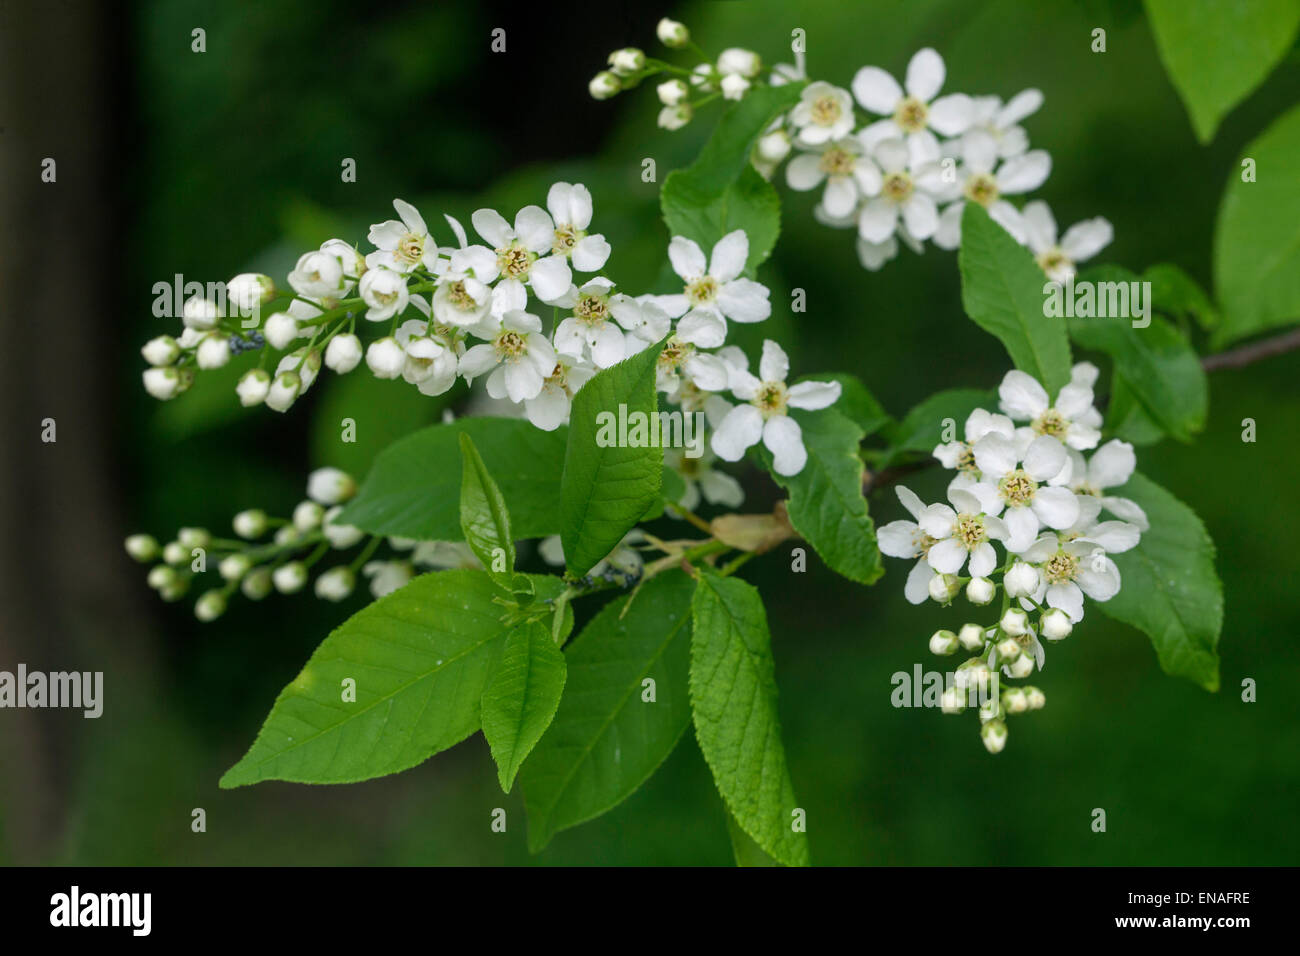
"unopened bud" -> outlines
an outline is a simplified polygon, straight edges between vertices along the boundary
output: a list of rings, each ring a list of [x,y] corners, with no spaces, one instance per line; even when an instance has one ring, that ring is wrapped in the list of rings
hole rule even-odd
[[[675,49],[684,47],[690,40],[689,30],[683,23],[664,17],[657,23],[656,34],[660,42],[669,47]]]
[[[609,55],[608,60],[611,71],[619,76],[626,76],[637,73],[644,68],[646,60],[644,52],[639,49],[630,47],[614,51]]]
[[[949,630],[939,630],[932,635],[929,642],[930,651],[937,655],[946,656],[955,652],[958,647],[958,639],[956,634]]]
[[[305,534],[310,532],[319,527],[324,515],[324,508],[318,502],[307,500],[299,503],[295,508],[292,516],[293,526],[299,532]]]
[[[1005,723],[1000,720],[993,720],[986,723],[981,727],[980,734],[985,747],[992,754],[1000,753],[1004,749],[1007,738],[1007,729]]]
[[[321,599],[333,601],[341,601],[352,593],[356,582],[354,573],[347,566],[339,566],[326,571],[316,579],[314,587],[316,596]]]
[[[259,509],[250,509],[237,513],[232,520],[233,529],[238,536],[245,539],[256,539],[266,532],[268,520],[266,513]]]
[[[226,581],[238,581],[251,569],[251,560],[244,554],[231,554],[222,559],[218,566],[219,575]]]
[[[1041,578],[1039,570],[1031,565],[1021,561],[1016,563],[1007,571],[1003,582],[1008,594],[1013,598],[1026,597],[1031,596],[1038,590]]]
[[[176,340],[171,335],[162,335],[152,339],[142,347],[141,352],[146,361],[153,366],[170,366],[179,358],[181,350]]]
[[[286,312],[277,312],[267,318],[263,327],[263,333],[266,340],[273,348],[282,350],[286,348],[297,338],[299,330],[297,321]]]
[[[260,567],[252,570],[243,578],[240,587],[242,593],[248,598],[255,601],[264,599],[271,591],[273,586],[271,571],[266,567]]]
[[[589,83],[589,93],[595,100],[603,100],[611,98],[621,90],[621,82],[615,74],[609,71],[600,71]]]
[[[1046,701],[1044,693],[1038,688],[1034,686],[1027,686],[1023,688],[1026,697],[1028,709],[1033,710],[1042,709],[1045,705]]]
[[[275,589],[283,594],[292,594],[302,589],[307,579],[307,571],[304,565],[298,561],[292,561],[275,569],[271,576]]]
[[[214,620],[222,615],[226,609],[227,603],[226,597],[218,590],[210,590],[201,595],[198,599],[195,606],[195,615],[200,622],[208,622]]]
[[[259,368],[255,368],[246,372],[240,379],[236,387],[236,391],[242,406],[249,407],[260,404],[266,400],[269,394],[272,382],[270,374],[266,370]]]
[[[124,544],[127,554],[138,562],[149,562],[155,560],[160,553],[160,545],[154,537],[146,534],[138,534],[127,537]]]
[[[1028,627],[1028,617],[1025,611],[1018,608],[1010,608],[1003,616],[1000,621],[1000,626],[1005,633],[1013,637],[1018,637],[1027,633]]]
[[[968,650],[976,650],[982,647],[985,641],[985,629],[978,624],[968,623],[963,625],[958,633],[958,637],[962,647]]]
[[[929,594],[932,600],[945,605],[950,602],[960,588],[960,583],[957,577],[951,574],[936,574],[929,580]]]
[[[973,604],[980,606],[988,605],[996,595],[996,586],[989,578],[975,577],[970,580],[966,588],[966,597]]]
[[[1043,636],[1050,640],[1062,640],[1071,634],[1073,626],[1067,613],[1061,609],[1053,608],[1043,614],[1040,621]]]

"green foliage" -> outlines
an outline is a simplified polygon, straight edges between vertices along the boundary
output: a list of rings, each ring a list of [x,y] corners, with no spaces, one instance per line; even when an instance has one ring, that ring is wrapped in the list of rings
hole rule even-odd
[[[498,769],[498,774],[502,790],[509,792],[520,767],[550,725],[560,703],[566,680],[566,658],[554,640],[549,625],[540,621],[530,621],[512,629],[506,638],[503,650],[482,697],[482,727]]]
[[[580,577],[606,556],[653,505],[661,501],[662,448],[644,444],[640,447],[620,446],[618,424],[623,416],[631,424],[639,414],[646,423],[657,414],[656,365],[662,342],[594,375],[574,397],[562,478],[558,497],[563,549],[569,573]]]
[[[1277,119],[1262,135],[1246,146],[1242,156],[1255,161],[1257,180],[1243,183],[1240,164],[1231,171],[1220,209],[1214,242],[1214,271],[1216,288],[1224,318],[1213,339],[1217,346],[1281,325],[1300,321],[1300,172],[1300,105]]]
[[[1163,263],[1148,267],[1142,274],[1142,280],[1151,283],[1151,295],[1154,309],[1182,323],[1194,321],[1204,330],[1214,330],[1222,320],[1218,310],[1208,295],[1194,279],[1176,265]]]
[[[561,530],[556,508],[567,430],[544,432],[522,419],[478,417],[427,427],[396,442],[380,454],[354,500],[345,509],[338,521],[374,533],[426,540],[457,541],[462,539],[460,512],[461,471],[454,466],[460,454],[459,434],[470,435],[488,471],[499,476],[499,489],[512,519],[512,530],[516,540],[539,537]]]
[[[1134,327],[1128,317],[1100,317],[1072,318],[1069,322],[1069,334],[1079,346],[1106,353],[1115,360],[1115,377],[1123,381],[1127,391],[1150,420],[1165,433],[1181,441],[1188,441],[1204,427],[1208,403],[1208,385],[1199,358],[1186,338],[1170,324],[1152,315],[1149,327]],[[1138,276],[1120,267],[1104,266],[1085,273],[1087,282],[1137,282]]]
[[[1225,2],[1221,0],[1144,0],[1161,59],[1187,109],[1198,139],[1204,144],[1212,140],[1221,120],[1262,83],[1290,48],[1300,24],[1300,2],[1296,0],[1249,0],[1245,2]]]
[[[900,423],[886,432],[890,447],[886,457],[886,463],[894,462],[907,453],[922,453],[929,456],[935,447],[944,441],[945,421],[951,419],[955,427],[954,438],[962,439],[965,422],[974,408],[995,408],[998,400],[996,391],[971,389],[952,389],[936,393],[912,408]]]
[[[465,540],[482,565],[495,580],[504,583],[514,577],[515,551],[508,509],[501,493],[468,434],[462,432],[459,436],[462,459],[462,475],[460,505],[461,524]],[[503,556],[504,568],[496,567]]]
[[[685,169],[673,171],[666,179],[660,196],[664,218],[671,234],[696,240],[707,256],[714,243],[731,231],[744,228],[748,236],[749,252],[746,267],[749,274],[768,257],[780,232],[780,200],[773,186],[757,173],[748,160],[757,140],[775,116],[791,107],[798,99],[804,83],[793,83],[781,87],[758,87],[728,109],[694,163]]]
[[[892,424],[892,419],[882,406],[857,377],[846,373],[830,373],[802,377],[798,381],[835,381],[841,384],[841,397],[833,404],[836,411],[852,420],[862,430],[864,437],[869,436]]]
[[[1222,586],[1214,566],[1215,547],[1200,519],[1187,505],[1137,472],[1119,493],[1142,505],[1152,527],[1142,533],[1139,545],[1130,551],[1112,556],[1122,576],[1122,589],[1112,600],[1097,605],[1109,616],[1138,628],[1149,636],[1165,673],[1190,679],[1211,692],[1219,688],[1219,659],[1216,650],[1223,619]]]
[[[406,770],[479,730],[482,695],[506,634],[499,590],[487,574],[474,570],[450,570],[421,576],[355,614],[323,641],[296,679],[283,689],[249,752],[221,778],[220,786],[230,788],[275,779],[306,783],[348,783]],[[560,589],[558,578],[532,576],[539,598],[554,597]],[[347,700],[348,681],[354,682],[355,700]]]
[[[693,584],[684,574],[673,569],[649,579],[636,593],[612,601],[595,616],[565,650],[568,666],[567,691],[550,727],[520,773],[529,821],[529,847],[534,851],[542,850],[557,832],[600,815],[629,797],[658,767],[673,749],[689,724],[691,711],[687,691],[690,662],[690,614]],[[645,700],[647,679],[654,682],[654,701]]]
[[[791,525],[818,553],[829,567],[845,577],[863,584],[873,584],[884,572],[876,540],[875,528],[862,492],[864,468],[858,449],[865,432],[859,425],[831,407],[814,411],[793,410],[790,415],[800,426],[808,456],[807,463],[797,475],[783,476],[772,469],[772,454],[764,447],[759,451],[776,482],[789,492],[787,507]]]
[[[809,857],[806,834],[793,828],[797,806],[786,762],[777,710],[777,691],[766,616],[758,591],[747,582],[702,571],[692,604],[694,626],[691,645],[690,694],[697,739],[727,808],[743,831],[767,854],[785,865],[808,865]]]
[[[962,215],[962,241],[959,257],[963,307],[970,318],[1001,341],[1017,367],[1038,379],[1053,395],[1069,381],[1071,360],[1064,318],[1045,315],[1044,300],[1045,277],[1029,251],[1018,243],[976,203],[967,203]]]

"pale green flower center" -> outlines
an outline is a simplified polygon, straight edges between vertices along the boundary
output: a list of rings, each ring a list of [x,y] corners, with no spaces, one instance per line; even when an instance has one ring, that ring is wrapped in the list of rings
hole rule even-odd
[[[926,128],[928,117],[928,109],[926,104],[917,98],[908,96],[901,101],[894,115],[894,122],[906,133],[918,132]]]
[[[1033,501],[1037,486],[1037,482],[1033,479],[1022,469],[1016,469],[998,481],[998,489],[1001,496],[1008,505],[1020,507],[1029,505]]]
[[[846,176],[853,173],[856,163],[856,155],[841,147],[833,146],[823,152],[820,162],[820,170],[830,176]]]
[[[914,186],[911,176],[905,172],[888,173],[884,178],[882,186],[882,194],[888,199],[896,203],[902,203],[914,192]]]
[[[968,199],[986,208],[992,205],[999,197],[999,191],[995,179],[987,173],[979,173],[970,177],[965,185],[964,192]]]

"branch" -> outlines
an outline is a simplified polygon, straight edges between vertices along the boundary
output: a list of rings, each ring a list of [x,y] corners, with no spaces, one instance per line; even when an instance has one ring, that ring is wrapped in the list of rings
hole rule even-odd
[[[1241,368],[1277,355],[1300,349],[1300,327],[1273,337],[1203,358],[1200,365],[1208,372],[1226,368]],[[910,474],[932,467],[938,461],[932,457],[916,462],[886,467],[877,472],[865,471],[863,481],[863,495],[868,496],[875,491],[895,483]]]

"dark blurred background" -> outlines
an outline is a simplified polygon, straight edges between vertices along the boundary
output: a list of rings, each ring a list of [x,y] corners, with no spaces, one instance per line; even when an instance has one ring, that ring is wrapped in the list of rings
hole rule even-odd
[[[215,625],[194,622],[191,603],[160,605],[119,543],[141,529],[167,540],[181,524],[225,530],[233,512],[254,505],[285,514],[302,495],[308,469],[332,463],[361,475],[384,444],[441,414],[440,404],[399,383],[327,375],[288,416],[240,408],[232,391],[240,360],[164,406],[143,394],[139,345],[178,324],[152,317],[153,283],[264,271],[281,281],[298,253],[334,235],[358,242],[399,196],[417,204],[443,242],[451,239],[438,214],[540,203],[553,180],[584,181],[595,195],[597,225],[615,247],[608,271],[624,288],[648,289],[661,278],[667,236],[640,162],[655,158],[659,179],[692,159],[717,116],[716,107],[677,135],[656,130],[653,86],[597,104],[585,89],[610,49],[634,44],[659,57],[653,26],[664,13],[685,21],[710,54],[737,44],[788,62],[791,29],[806,30],[810,73],[846,87],[859,65],[878,64],[901,77],[912,51],[934,45],[948,62],[947,91],[1009,95],[1037,85],[1047,102],[1026,128],[1055,164],[1042,191],[1062,225],[1105,214],[1117,232],[1101,259],[1135,268],[1173,261],[1209,285],[1211,237],[1220,195],[1242,147],[1298,97],[1300,64],[1295,51],[1202,149],[1161,67],[1139,2],[900,0],[852,3],[700,2],[671,5],[344,2],[5,2],[0,27],[0,133],[3,312],[0,523],[0,668],[105,670],[106,711],[98,721],[57,711],[0,711],[0,862],[96,864],[721,864],[731,861],[723,810],[690,733],[658,774],[624,805],[528,856],[521,795],[502,796],[480,735],[400,776],[342,788],[270,784],[223,793],[215,781],[247,748],[276,695],[326,633],[362,603],[328,607],[308,596],[240,602]],[[953,615],[902,601],[903,562],[871,590],[844,582],[816,564],[794,581],[777,555],[746,567],[768,599],[787,753],[818,864],[1295,864],[1300,857],[1294,816],[1300,775],[1299,660],[1295,630],[1300,412],[1294,355],[1212,376],[1210,422],[1198,443],[1143,450],[1139,467],[1198,511],[1217,543],[1226,596],[1221,693],[1163,676],[1145,637],[1096,613],[1048,657],[1045,711],[1013,721],[1008,749],[995,760],[981,748],[974,721],[890,707],[891,674],[927,660],[926,637]],[[994,386],[1008,363],[997,343],[962,317],[955,256],[933,250],[867,274],[858,265],[850,236],[813,223],[813,196],[784,190],[784,234],[762,276],[779,308],[760,331],[786,342],[796,372],[854,372],[896,416],[938,388]],[[891,494],[871,502],[879,523],[903,516]],[[806,315],[780,308],[794,286],[808,290]],[[774,497],[765,478],[748,476],[756,509]],[[357,419],[357,444],[338,442],[340,418]],[[40,160],[57,158],[58,183],[40,183]],[[507,834],[488,829],[493,807],[508,809]],[[1090,53],[1092,28],[1108,30],[1108,52]],[[1244,417],[1258,420],[1258,443],[1240,442]],[[44,417],[57,419],[57,444],[39,441]],[[939,493],[938,474],[916,479],[923,498]],[[1258,681],[1258,703],[1241,702],[1242,679]],[[207,833],[190,832],[194,807],[207,810]],[[356,159],[357,182],[340,182],[342,159]],[[506,53],[489,52],[495,27],[506,30]],[[1096,807],[1107,810],[1107,833],[1090,830]],[[206,30],[206,53],[191,52],[193,29]]]

